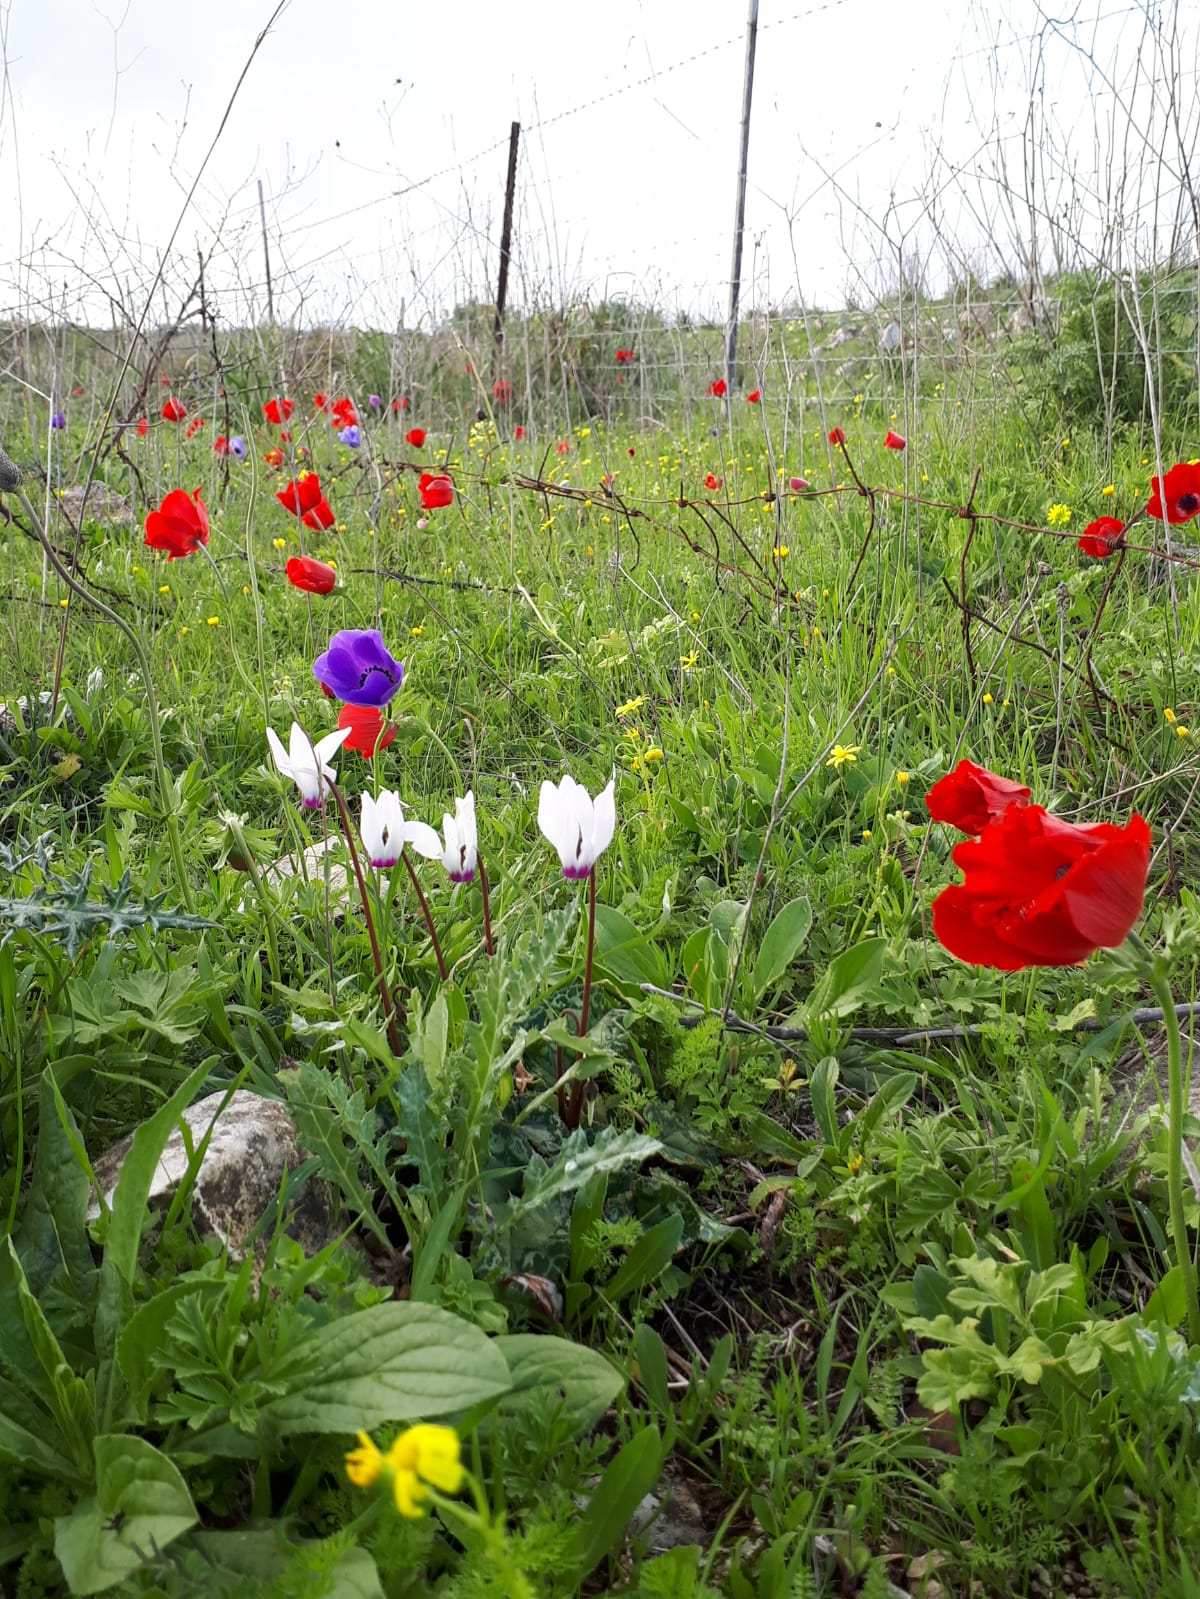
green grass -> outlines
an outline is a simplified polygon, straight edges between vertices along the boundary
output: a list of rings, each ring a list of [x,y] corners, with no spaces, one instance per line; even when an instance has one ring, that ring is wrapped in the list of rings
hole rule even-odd
[[[0,1525],[6,1587],[23,1596],[65,1592],[54,1526],[96,1490],[95,1433],[137,1434],[180,1473],[199,1525],[134,1557],[119,1593],[784,1595],[922,1593],[1200,1593],[1194,1358],[1175,1346],[1162,1119],[1127,1103],[1162,1038],[1122,1019],[1149,995],[1119,959],[1008,976],[955,963],[930,937],[929,903],[953,874],[950,831],[927,823],[924,792],[962,754],[1031,785],[1036,800],[1077,820],[1148,816],[1158,845],[1142,932],[1173,947],[1177,999],[1193,997],[1194,744],[1199,616],[1190,569],[1127,559],[1094,636],[1098,692],[1082,668],[1110,565],[1083,560],[1072,541],[980,523],[963,564],[968,523],[951,511],[887,501],[851,592],[868,518],[858,495],[760,498],[801,470],[817,490],[850,481],[811,415],[784,412],[768,387],[763,407],[692,402],[650,426],[621,411],[524,442],[434,416],[419,456],[385,423],[357,456],[315,425],[307,436],[339,523],[303,543],[342,574],[328,599],[286,585],[281,563],[301,545],[260,456],[224,476],[203,436],[185,444],[163,425],[129,446],[151,495],[206,484],[212,555],[166,564],[120,524],[86,523],[82,562],[150,650],[188,894],[172,865],[137,658],[117,629],[71,598],[60,707],[0,733],[0,836],[17,854],[6,896],[38,902],[52,873],[98,897],[130,874],[132,901],[200,915],[211,927],[83,927],[76,950],[29,911],[0,950],[0,1206],[31,1292],[0,1256],[0,1419]],[[446,1403],[427,1419],[456,1421],[494,1521],[485,1537],[448,1510],[411,1522],[347,1484],[340,1462],[354,1428],[280,1430],[271,1404],[304,1337],[346,1324],[415,1279],[418,1295],[487,1336],[556,1333],[602,1356],[622,1392],[587,1413],[583,1354],[562,1386],[502,1407]],[[304,813],[267,761],[264,727],[327,732],[337,720],[310,667],[335,629],[374,626],[406,664],[395,742],[371,764],[341,753],[337,773],[351,801],[371,783],[398,789],[408,813],[436,824],[456,793],[475,790],[500,956],[484,956],[478,891],[420,867],[452,973],[443,986],[404,874],[376,890],[388,979],[403,1008],[401,1058],[389,1050],[360,907],[336,915],[320,880],[262,887],[267,865],[321,838],[335,815]],[[189,1098],[234,1085],[288,1099],[355,1244],[308,1264],[268,1216],[259,1278],[195,1235],[185,1206],[149,1226],[134,1202],[83,1232],[84,1163],[155,1114],[189,1079]],[[904,457],[881,448],[893,411],[868,392],[835,405],[862,479],[958,506],[981,466],[976,509],[1042,527],[1051,503],[1071,506],[1070,528],[1143,504],[1153,448],[1134,428],[1107,442],[1046,413],[1033,433],[1017,401],[964,425],[967,379],[929,394]],[[536,831],[537,785],[567,770],[594,791],[616,770],[618,831],[598,870],[599,940],[588,1053],[571,1049],[585,958],[585,902]],[[12,526],[2,534],[8,699],[49,686],[64,591]],[[684,1548],[658,1555],[628,1517],[653,1482],[697,1508]],[[414,476],[391,466],[450,450],[459,500],[420,526]],[[140,1392],[110,1341],[149,1302],[164,1307]],[[808,1037],[781,1045],[645,991],[645,983]],[[553,1091],[557,1053],[590,1083],[569,1149]],[[881,1044],[854,1039],[854,1026],[972,1027],[967,1040]],[[587,505],[512,484],[538,472],[589,494]],[[678,508],[719,475],[724,516]],[[56,1438],[57,1469],[22,1453],[25,1435]],[[120,1541],[101,1475],[99,1548]],[[966,577],[974,675],[953,597]],[[782,966],[768,957],[771,925],[788,933]],[[1193,451],[1167,421],[1164,459]],[[241,1555],[210,1540],[253,1528]],[[19,862],[42,834],[51,858]]]

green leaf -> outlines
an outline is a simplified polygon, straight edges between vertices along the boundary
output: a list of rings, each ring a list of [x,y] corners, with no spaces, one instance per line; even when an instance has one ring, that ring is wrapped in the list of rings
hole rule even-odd
[[[599,1352],[559,1337],[527,1334],[501,1336],[495,1340],[511,1371],[512,1389],[501,1401],[500,1410],[511,1414],[535,1405],[544,1410],[554,1398],[559,1401],[559,1414],[568,1422],[572,1438],[593,1426],[622,1392],[626,1379]]]
[[[305,1433],[352,1433],[388,1423],[443,1415],[501,1395],[512,1387],[508,1366],[498,1346],[472,1324],[435,1306],[419,1303],[389,1302],[344,1316],[309,1335],[296,1345],[272,1376],[287,1388],[285,1394],[263,1406],[260,1415],[282,1436]]]
[[[638,1506],[653,1487],[662,1467],[663,1447],[657,1429],[649,1425],[633,1436],[610,1463],[582,1514],[575,1532],[570,1566],[577,1583],[581,1582],[622,1539],[629,1521]]]
[[[1161,1278],[1147,1301],[1142,1313],[1142,1319],[1148,1326],[1160,1321],[1173,1328],[1180,1327],[1187,1315],[1187,1297],[1185,1280],[1181,1269],[1178,1265],[1170,1268]]]
[[[808,1000],[806,1008],[811,1016],[829,1015],[843,1017],[851,1014],[875,992],[879,983],[887,940],[875,938],[866,940],[837,956],[827,969]]]
[[[31,1291],[38,1296],[61,1271],[66,1277],[66,1285],[78,1301],[85,1302],[92,1293],[95,1271],[85,1223],[90,1187],[87,1158],[77,1126],[60,1093],[51,1068],[47,1067],[40,1077],[38,1149],[15,1243]]]
[[[374,1560],[366,1550],[352,1547],[337,1551],[337,1541],[351,1535],[342,1533],[331,1539],[290,1543],[278,1522],[264,1528],[223,1531],[200,1531],[190,1534],[179,1553],[197,1550],[214,1578],[225,1577],[234,1591],[246,1594],[252,1581],[260,1585],[255,1591],[263,1594],[298,1591],[294,1586],[273,1587],[284,1578],[306,1575],[315,1580],[312,1592],[319,1592],[322,1599],[383,1599],[383,1590]],[[227,1591],[214,1580],[212,1592]]]
[[[406,1211],[383,1161],[388,1141],[379,1137],[377,1114],[367,1106],[363,1088],[352,1089],[341,1075],[305,1061],[298,1066],[279,1073],[289,1110],[295,1121],[300,1143],[316,1159],[321,1174],[337,1188],[347,1206],[385,1249],[391,1249],[391,1239],[376,1212],[370,1193],[360,1174],[364,1165],[370,1165],[402,1216]]]
[[[825,1056],[818,1063],[812,1074],[810,1085],[810,1095],[814,1116],[826,1144],[834,1148],[839,1148],[839,1127],[837,1118],[835,1090],[839,1075],[838,1060],[832,1056]]]
[[[605,1126],[589,1145],[585,1131],[579,1129],[567,1139],[552,1164],[539,1170],[531,1169],[527,1172],[525,1190],[503,1217],[503,1226],[512,1228],[541,1206],[575,1191],[597,1174],[607,1174],[629,1165],[640,1164],[662,1150],[659,1140],[628,1130],[619,1131]]]
[[[761,997],[784,973],[807,939],[812,923],[812,906],[807,898],[799,897],[784,905],[772,921],[765,934],[757,954],[751,976],[751,986],[756,999]]]
[[[221,1293],[225,1285],[216,1281],[183,1280],[172,1284],[138,1307],[125,1324],[117,1340],[116,1359],[129,1387],[131,1403],[139,1420],[144,1420],[144,1403],[154,1370],[150,1357],[154,1350],[161,1348],[167,1324],[180,1302],[191,1295],[201,1293],[210,1296]]]
[[[683,1218],[677,1214],[666,1218],[643,1234],[613,1275],[600,1291],[614,1303],[655,1281],[669,1265],[681,1242],[684,1226]]]
[[[97,1594],[117,1585],[195,1524],[198,1518],[184,1479],[171,1461],[146,1441],[128,1435],[104,1435],[95,1440],[97,1495],[84,1501],[68,1516],[57,1518],[55,1525],[55,1551],[73,1595]]]
[[[597,905],[595,959],[598,967],[622,985],[635,990],[642,982],[665,988],[669,975],[666,961],[661,951],[621,912],[610,906]]]

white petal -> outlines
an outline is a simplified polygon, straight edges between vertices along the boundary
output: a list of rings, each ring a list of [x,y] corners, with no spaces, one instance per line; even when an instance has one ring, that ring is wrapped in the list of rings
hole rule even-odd
[[[369,792],[364,792],[361,800],[360,831],[364,847],[370,857],[382,855],[383,847],[384,820],[381,812],[382,808]]]
[[[560,790],[548,780],[543,780],[539,793],[538,822],[539,828],[548,841],[562,857],[564,832],[563,825],[565,808]]]
[[[331,755],[339,749],[341,745],[350,734],[353,729],[348,726],[344,728],[339,728],[321,738],[315,746],[316,758],[323,764],[327,763]]]
[[[291,777],[291,763],[280,739],[272,727],[267,727],[266,736],[273,763],[280,774],[286,777]]]
[[[615,795],[615,778],[610,778],[609,783],[596,798],[594,805],[594,827],[592,840],[593,862],[608,846],[614,837],[616,824]]]
[[[406,844],[411,844],[416,852],[427,859],[436,859],[442,855],[442,844],[435,830],[427,824],[419,821],[410,821],[403,824],[402,834]]]

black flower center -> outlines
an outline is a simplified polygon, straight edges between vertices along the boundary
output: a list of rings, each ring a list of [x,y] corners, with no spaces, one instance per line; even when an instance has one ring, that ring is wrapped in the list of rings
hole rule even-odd
[[[358,688],[362,689],[371,674],[377,672],[384,676],[389,683],[394,683],[396,679],[395,673],[388,667],[381,665],[373,665],[368,667],[361,673],[358,683]]]
[[[1191,516],[1200,510],[1200,494],[1192,493],[1186,493],[1179,496],[1176,503],[1178,511],[1186,516]]]

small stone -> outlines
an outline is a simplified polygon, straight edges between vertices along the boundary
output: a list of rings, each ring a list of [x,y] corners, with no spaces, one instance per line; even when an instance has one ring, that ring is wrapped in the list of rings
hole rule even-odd
[[[212,1128],[191,1193],[192,1211],[199,1233],[216,1237],[236,1260],[245,1256],[250,1236],[264,1215],[273,1210],[287,1174],[307,1159],[286,1104],[242,1089],[230,1096],[220,1090],[192,1104],[180,1117],[190,1133],[187,1145],[181,1131],[172,1132],[162,1150],[149,1188],[148,1207],[165,1210],[190,1167],[189,1143],[193,1153]],[[323,1184],[308,1182],[289,1218],[288,1231],[310,1255],[321,1249],[338,1233]],[[98,1189],[110,1205],[132,1142],[132,1134],[112,1146],[94,1164]],[[92,1202],[89,1220],[100,1215],[99,1201]]]

